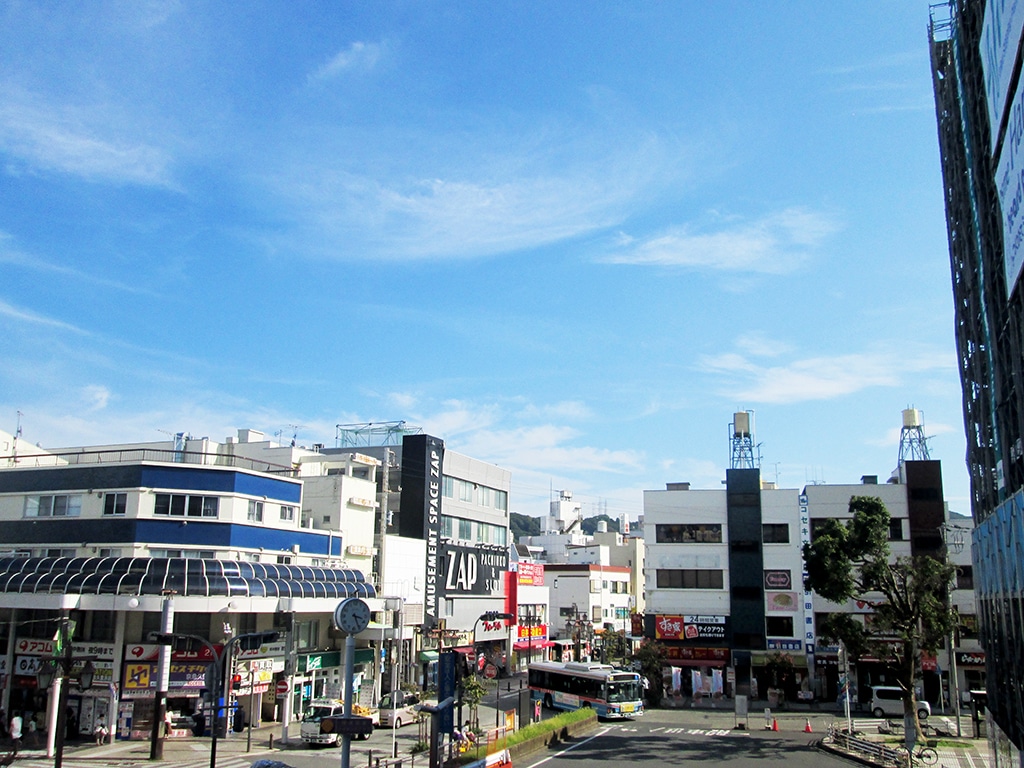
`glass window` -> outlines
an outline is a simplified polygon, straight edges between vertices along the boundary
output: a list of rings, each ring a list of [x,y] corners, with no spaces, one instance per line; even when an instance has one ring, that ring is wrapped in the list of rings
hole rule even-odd
[[[81,508],[81,494],[71,495],[51,495],[26,497],[25,506],[25,517],[75,517],[80,516]]]
[[[454,478],[445,475],[442,479],[442,495],[446,498],[454,498]]]
[[[263,522],[263,501],[249,500],[248,505],[248,509],[247,520],[255,522]]]
[[[974,590],[973,569],[973,565],[963,565],[957,567],[956,580],[956,589],[967,590]]]
[[[125,515],[126,509],[127,493],[113,493],[109,492],[104,495],[104,515]]]
[[[891,518],[889,522],[889,530],[888,539],[894,541],[900,541],[904,540],[903,531],[903,522],[901,518]]]
[[[485,486],[478,486],[478,504],[484,507],[488,507],[492,506],[491,497],[492,490]]]
[[[458,480],[459,488],[459,501],[468,502],[472,503],[474,500],[474,485],[463,480]]]
[[[505,511],[507,510],[507,497],[508,495],[506,491],[496,490],[495,493],[495,507],[500,510]]]
[[[662,524],[655,526],[656,543],[722,543],[722,524]]]
[[[762,525],[762,539],[764,543],[788,544],[790,541],[789,524],[779,524],[771,523]]]
[[[766,616],[765,621],[766,635],[772,637],[793,637],[794,627],[794,622],[793,617],[789,616],[782,617],[776,616]]]
[[[472,521],[463,519],[458,519],[458,538],[467,541],[472,541]]]
[[[183,517],[187,514],[191,517],[217,517],[219,508],[219,497],[199,496],[189,496],[182,494],[175,494],[157,493],[154,499],[154,514],[160,516],[176,516]]]
[[[656,584],[658,588],[677,589],[722,589],[724,585],[723,570],[701,569],[657,569],[656,574]]]
[[[280,519],[286,521],[292,521],[295,519],[296,507],[289,505],[280,505]]]
[[[448,538],[453,538],[453,519],[449,516],[441,516],[441,536]]]

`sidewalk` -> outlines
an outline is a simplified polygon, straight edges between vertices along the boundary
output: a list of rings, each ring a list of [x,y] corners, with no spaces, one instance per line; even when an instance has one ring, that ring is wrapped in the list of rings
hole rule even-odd
[[[970,722],[963,722],[968,718],[961,718],[961,731],[964,737],[949,736],[939,737],[929,736],[928,741],[937,740],[938,766],[945,768],[989,768],[990,762],[987,739],[972,739]],[[842,741],[835,743],[826,736],[818,743],[821,748],[870,766],[885,766],[892,768],[893,763],[884,761],[862,749],[857,748],[858,743],[869,745],[884,745],[892,748],[903,745],[899,735],[877,733],[877,723],[886,721],[874,721],[874,728],[867,728],[865,719],[856,719],[855,724],[855,737],[848,742],[849,748]],[[943,720],[943,730],[955,732],[955,717],[936,716],[928,720]],[[845,728],[845,720],[839,719],[838,725]]]

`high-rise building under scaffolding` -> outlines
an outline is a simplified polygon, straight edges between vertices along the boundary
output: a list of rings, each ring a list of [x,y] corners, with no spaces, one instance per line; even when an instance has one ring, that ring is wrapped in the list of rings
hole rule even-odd
[[[1020,765],[1024,741],[1024,287],[1020,280],[1024,249],[1024,83],[1021,73],[1024,3],[1006,0],[951,0],[931,8],[930,45],[955,308],[955,325],[974,519],[974,576],[981,636],[987,665],[987,702],[999,764]]]

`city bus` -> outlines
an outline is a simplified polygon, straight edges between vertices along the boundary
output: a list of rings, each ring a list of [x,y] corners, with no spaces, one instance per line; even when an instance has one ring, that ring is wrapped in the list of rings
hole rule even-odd
[[[579,662],[538,662],[528,665],[528,678],[532,701],[541,701],[546,708],[572,710],[585,707],[593,708],[600,718],[629,718],[643,715],[644,711],[642,687],[638,673],[617,669],[607,664]]]

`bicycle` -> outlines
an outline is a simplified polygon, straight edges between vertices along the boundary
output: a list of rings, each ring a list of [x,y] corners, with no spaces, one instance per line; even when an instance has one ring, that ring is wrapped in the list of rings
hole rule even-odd
[[[898,751],[901,755],[903,760],[903,764],[912,768],[915,760],[925,765],[935,765],[938,761],[938,754],[936,749],[927,745],[923,745],[916,748],[912,754],[908,752],[905,746],[899,747]]]

